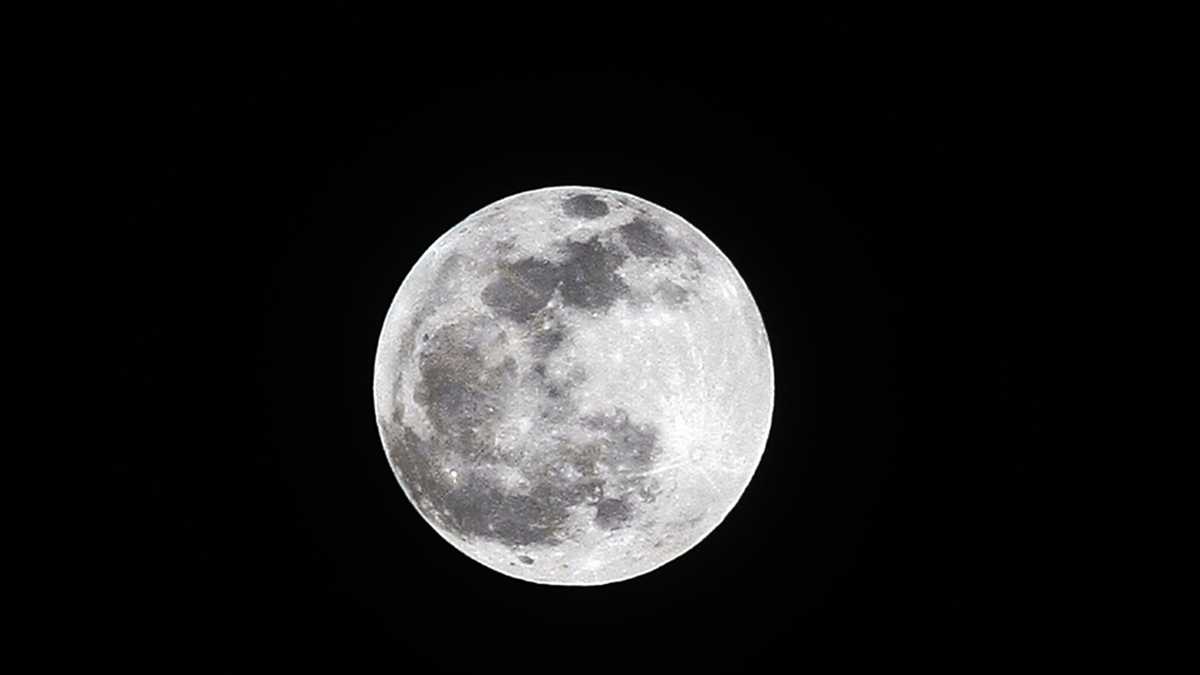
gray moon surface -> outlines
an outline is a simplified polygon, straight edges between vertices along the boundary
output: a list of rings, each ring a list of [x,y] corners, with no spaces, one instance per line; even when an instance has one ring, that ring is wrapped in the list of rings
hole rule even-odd
[[[774,395],[772,356],[762,318],[748,287],[730,261],[702,232],[673,212],[631,194],[596,187],[560,186],[519,193],[495,202],[470,215],[435,241],[404,278],[383,323],[375,360],[374,395],[376,418],[388,461],[407,497],[431,528],[463,554],[497,572],[534,583],[589,586],[621,581],[655,570],[700,543],[734,508],[758,467],[770,429]]]

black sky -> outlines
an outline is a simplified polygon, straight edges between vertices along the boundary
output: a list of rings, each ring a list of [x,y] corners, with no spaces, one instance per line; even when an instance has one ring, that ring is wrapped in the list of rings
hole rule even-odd
[[[108,580],[94,601],[113,637],[108,646],[138,661],[240,671],[257,664],[468,672],[492,666],[516,672],[593,670],[622,662],[693,671],[767,670],[777,659],[796,665],[818,652],[853,660],[961,648],[981,660],[1036,638],[1042,560],[1036,482],[1046,365],[1037,355],[1048,230],[1012,205],[1034,187],[1023,175],[1003,64],[971,48],[975,29],[950,17],[844,16],[817,12],[747,18],[547,16],[538,19],[380,14],[339,9],[298,15],[141,17],[98,82],[105,93],[88,115],[114,163],[110,330],[127,338],[114,360],[123,433],[110,450],[99,565]],[[690,553],[649,575],[602,589],[546,588],[502,577],[457,553],[425,524],[394,481],[377,436],[371,394],[374,348],[384,313],[407,270],[436,237],[474,210],[514,192],[563,183],[629,191],[677,212],[704,231],[736,265],[758,301],[773,346],[777,388],[772,436],[756,477],[726,522]]]

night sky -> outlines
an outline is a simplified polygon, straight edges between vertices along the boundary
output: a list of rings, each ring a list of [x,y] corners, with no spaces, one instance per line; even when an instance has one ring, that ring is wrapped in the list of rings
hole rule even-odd
[[[304,14],[139,17],[114,39],[115,65],[104,71],[91,129],[108,151],[113,197],[107,330],[123,338],[113,359],[121,433],[107,451],[95,562],[104,579],[91,603],[111,654],[151,667],[212,672],[314,667],[422,672],[775,671],[825,653],[847,662],[955,652],[982,664],[1038,638],[1044,538],[1036,494],[1047,369],[1037,341],[1051,310],[1039,292],[1049,270],[1045,228],[1013,204],[1035,185],[1012,165],[1019,139],[1010,100],[999,94],[1004,67],[972,50],[973,29],[946,17],[804,14],[744,17],[496,16],[375,14],[342,8]],[[438,236],[478,208],[515,192],[567,183],[632,192],[678,213],[702,230],[735,264],[758,302],[773,349],[777,386],[772,434],[754,480],[725,522],[690,552],[654,572],[616,585],[583,589],[536,586],[494,573],[453,549],[422,520],[391,474],[375,425],[371,386],[376,340],[392,297],[413,263]]]

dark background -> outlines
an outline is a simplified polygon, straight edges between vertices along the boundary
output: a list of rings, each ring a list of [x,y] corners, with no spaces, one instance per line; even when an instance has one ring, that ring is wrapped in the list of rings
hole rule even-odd
[[[95,513],[105,527],[95,561],[106,577],[95,602],[106,644],[123,656],[239,671],[254,663],[299,667],[354,665],[433,671],[627,669],[764,670],[824,651],[848,660],[954,652],[989,661],[1040,639],[1043,530],[1035,497],[1045,365],[1037,356],[1048,231],[1015,205],[1036,188],[1020,154],[1019,105],[1008,97],[1004,64],[974,49],[977,28],[950,16],[799,14],[748,18],[566,15],[441,17],[337,10],[270,16],[139,16],[112,46],[123,57],[97,77],[104,93],[91,110],[113,182],[109,330],[122,337],[115,362],[123,431],[106,454],[110,491]],[[629,191],[677,212],[704,231],[736,265],[758,301],[772,344],[777,386],[772,434],[754,481],[724,523],[692,551],[652,573],[605,588],[538,587],[491,572],[451,548],[424,523],[394,480],[376,432],[371,387],[375,341],[392,297],[411,265],[440,234],[477,208],[515,192],[563,183]]]

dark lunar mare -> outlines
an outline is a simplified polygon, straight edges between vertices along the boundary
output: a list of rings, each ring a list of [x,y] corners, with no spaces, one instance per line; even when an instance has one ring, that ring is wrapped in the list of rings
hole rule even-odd
[[[447,324],[408,343],[419,374],[413,398],[425,413],[434,431],[430,439],[423,440],[404,422],[403,407],[394,395],[395,411],[381,423],[390,459],[426,516],[456,536],[496,541],[514,548],[562,543],[572,509],[591,508],[595,524],[608,531],[628,526],[638,502],[653,502],[659,490],[657,481],[644,475],[662,454],[657,428],[632,422],[624,409],[575,421],[593,435],[589,442],[546,448],[528,448],[521,463],[500,453],[494,442],[496,427],[517,388],[541,392],[539,424],[569,424],[576,413],[571,381],[549,377],[543,360],[571,338],[556,309],[547,305],[557,290],[566,306],[592,311],[605,310],[630,291],[617,272],[628,256],[624,248],[596,237],[564,243],[560,262],[528,257],[501,265],[479,296],[496,316],[478,315]],[[636,256],[666,257],[674,251],[660,225],[637,218],[620,230],[626,248]],[[502,337],[496,344],[483,344],[500,333],[498,328],[524,335],[537,362],[531,370],[521,374],[512,355],[495,358],[495,351],[508,348]],[[564,202],[564,210],[575,218],[595,218],[607,214],[607,205],[590,195],[578,195]],[[529,481],[525,489],[511,489],[500,483],[493,468],[504,463],[516,469]]]
[[[617,499],[606,498],[599,502],[596,508],[596,521],[602,528],[610,530],[621,528],[630,517],[632,509],[627,502]]]
[[[500,463],[494,456],[465,457],[469,447],[459,440],[438,438],[425,442],[408,425],[382,421],[389,458],[412,491],[421,511],[444,528],[463,537],[496,541],[511,547],[560,544],[568,536],[563,530],[573,506],[593,507],[595,523],[607,531],[627,526],[637,501],[652,502],[657,494],[656,484],[638,473],[652,465],[660,450],[645,426],[630,435],[619,429],[604,437],[606,443],[556,449],[547,454],[553,461],[543,465],[532,463],[516,467],[532,482],[529,492],[513,492],[494,482],[486,470],[487,465]],[[470,462],[461,466],[453,480],[439,460],[451,452]],[[611,467],[626,461],[626,470],[602,473],[601,464]],[[569,478],[562,469],[570,463],[581,475]],[[631,445],[625,444],[624,438],[637,438]]]
[[[564,244],[565,259],[557,263],[529,256],[500,266],[495,276],[482,291],[480,300],[501,316],[523,325],[531,323],[548,304],[556,289],[560,292],[565,305],[590,310],[607,309],[630,290],[617,273],[627,256],[620,249],[604,242],[598,236],[582,241],[575,241]]]
[[[587,219],[594,219],[602,217],[609,213],[609,208],[603,201],[593,194],[580,194],[568,198],[563,201],[563,209],[565,214],[572,218]]]
[[[495,413],[503,404],[516,381],[516,360],[510,356],[505,357],[498,366],[487,368],[478,343],[477,331],[467,325],[456,323],[443,326],[433,333],[422,348],[418,361],[421,378],[414,390],[414,400],[423,407],[435,429],[444,434],[463,439],[476,435],[495,421]]]
[[[616,272],[627,257],[619,251],[603,243],[594,237],[584,242],[569,242],[566,247],[570,258],[560,267],[563,271],[561,291],[563,299],[566,304],[586,309],[606,309],[628,293],[628,287]]]
[[[675,248],[670,241],[665,230],[660,224],[639,216],[619,228],[620,235],[633,255],[637,257],[662,258],[671,257],[675,252]]]
[[[596,506],[595,522],[604,529],[618,529],[625,526],[631,516],[635,501],[652,502],[657,495],[658,485],[653,479],[646,476],[645,472],[653,468],[662,452],[657,429],[653,425],[633,423],[624,409],[618,408],[609,414],[584,418],[580,421],[584,426],[601,432],[597,460],[609,468],[612,479],[606,483]]]
[[[548,303],[561,277],[561,271],[550,262],[533,258],[525,258],[504,266],[498,270],[497,277],[485,287],[481,295],[481,300],[500,314],[519,323],[527,322]]]

